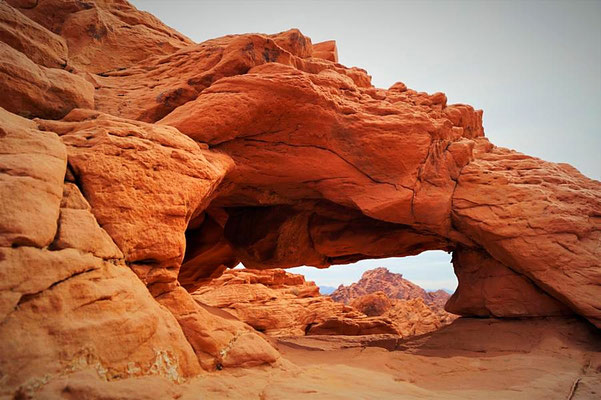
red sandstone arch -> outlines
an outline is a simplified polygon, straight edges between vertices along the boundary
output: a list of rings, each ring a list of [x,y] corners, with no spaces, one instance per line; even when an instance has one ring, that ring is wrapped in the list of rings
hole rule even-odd
[[[587,179],[570,166],[550,163],[491,145],[483,136],[480,112],[463,105],[447,106],[444,94],[424,95],[398,85],[386,91],[362,87],[344,74],[327,70],[314,74],[280,64],[268,64],[250,69],[248,74],[220,80],[192,101],[176,109],[159,123],[170,124],[198,141],[207,142],[212,150],[231,156],[236,168],[225,178],[210,208],[228,211],[221,224],[237,258],[253,268],[288,267],[306,264],[320,267],[367,258],[410,255],[431,249],[453,250],[455,269],[461,284],[448,309],[460,314],[507,316],[555,315],[570,312],[561,302],[597,323],[598,309],[593,303],[599,292],[599,194],[600,183]],[[182,278],[192,269],[203,268],[200,262],[183,264]]]
[[[386,90],[373,87],[365,70],[338,65],[335,45],[331,42],[314,45],[296,29],[274,35],[253,34],[228,36],[196,44],[124,2],[74,3],[64,7],[51,0],[27,9],[14,0],[0,6],[0,11],[12,27],[31,35],[7,35],[11,43],[1,43],[0,90],[11,95],[0,98],[0,135],[3,147],[0,222],[0,274],[4,285],[0,291],[0,367],[15,379],[9,384],[15,389],[33,377],[59,376],[85,346],[84,359],[103,361],[114,376],[130,376],[132,360],[140,365],[139,374],[149,373],[157,362],[157,347],[177,357],[180,376],[193,376],[203,367],[274,363],[278,352],[250,328],[196,303],[187,291],[240,261],[257,268],[288,267],[304,264],[321,267],[366,258],[412,255],[431,248],[451,251],[460,286],[446,307],[457,314],[506,317],[552,315],[575,312],[601,328],[601,187],[568,165],[551,163],[492,145],[484,136],[480,112],[467,105],[448,105],[444,93],[421,94],[398,83]],[[128,339],[120,342],[98,332],[124,328]],[[27,374],[8,362],[13,359],[25,360]],[[149,334],[140,343],[139,331]]]
[[[174,289],[177,276],[187,289],[241,260],[247,265],[260,268],[305,265],[325,266],[364,258],[412,255],[428,249],[454,250],[455,269],[461,284],[449,308],[463,315],[550,315],[567,312],[560,302],[599,326],[601,295],[599,253],[601,238],[601,183],[587,178],[568,165],[551,163],[495,146],[484,137],[480,112],[467,105],[448,105],[442,92],[431,95],[410,90],[400,83],[387,90],[373,88],[366,71],[311,57],[311,41],[295,30],[272,36],[246,35],[217,39],[177,52],[141,69],[120,71],[98,78],[97,109],[120,116],[132,116],[153,121],[166,114],[152,129],[168,129],[159,135],[173,135],[169,125],[201,144],[202,161],[178,155],[166,168],[178,173],[179,164],[186,171],[179,182],[161,180],[160,187],[144,184],[155,194],[156,215],[169,234],[148,239],[144,205],[140,205],[140,218],[129,217],[129,231],[113,228],[114,221],[122,219],[109,198],[101,200],[93,193],[107,182],[99,183],[88,153],[105,151],[88,147],[73,148],[69,161],[79,175],[97,217],[156,296]],[[78,132],[90,117],[73,111],[66,119]],[[174,213],[165,210],[174,200],[159,197],[164,190],[180,199],[181,210]],[[188,256],[184,259],[184,232],[192,218],[188,231]],[[118,182],[126,172],[115,170],[113,176],[102,179]],[[110,126],[112,117],[92,117]],[[45,122],[46,129],[60,131],[64,128]],[[151,88],[139,84],[150,79],[158,83]],[[474,291],[485,282],[487,290]],[[132,226],[142,233],[136,239]],[[506,308],[498,304],[511,299]],[[152,173],[163,180],[160,170]]]

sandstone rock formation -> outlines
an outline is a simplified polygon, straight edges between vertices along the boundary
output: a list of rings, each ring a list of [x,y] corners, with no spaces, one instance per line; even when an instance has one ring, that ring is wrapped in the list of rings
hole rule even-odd
[[[451,296],[443,290],[439,290],[434,292],[427,292],[419,286],[403,278],[402,274],[392,273],[386,268],[380,267],[364,272],[359,281],[348,286],[340,285],[330,296],[336,301],[348,304],[358,297],[377,292],[382,292],[391,299],[396,299],[407,300],[416,298],[420,298],[427,304],[435,304],[442,307]]]
[[[155,17],[148,13],[138,10],[124,0],[77,1],[65,0],[37,0],[33,1],[7,0],[20,14],[24,14],[30,22],[22,23],[26,25],[35,25],[36,29],[45,28],[46,34],[51,33],[60,35],[68,50],[68,65],[78,71],[86,71],[94,73],[101,73],[116,69],[128,67],[151,58],[169,54],[194,43],[189,39],[163,24]],[[46,38],[37,42],[43,46]],[[31,36],[21,30],[22,36]]]
[[[259,270],[242,269],[225,271],[221,276],[203,285],[193,293],[193,298],[201,304],[216,307],[229,313],[261,332],[274,336],[391,334],[406,337],[433,331],[453,321],[456,317],[444,311],[441,305],[425,303],[421,297],[405,297],[406,300],[391,299],[383,292],[375,292],[353,298],[350,306],[336,302],[330,297],[321,295],[317,286],[312,282],[305,281],[303,276],[289,273],[281,269]],[[384,271],[397,279],[401,275],[388,273],[387,269],[381,268],[376,270],[368,271],[365,275],[372,277]],[[418,294],[421,288],[401,278],[400,283],[406,287],[410,285]],[[393,287],[389,281],[389,288]]]
[[[277,345],[282,355],[290,364],[290,368],[255,368],[229,373],[225,369],[175,386],[162,377],[144,377],[105,382],[99,379],[94,372],[82,371],[54,379],[40,389],[39,398],[80,399],[134,399],[138,400],[177,399],[193,400],[199,397],[222,399],[304,400],[314,398],[341,400],[360,398],[370,399],[445,400],[451,399],[474,400],[488,399],[511,400],[518,398],[533,399],[566,400],[572,393],[572,400],[596,400],[601,389],[601,358],[599,334],[590,324],[576,318],[515,320],[461,318],[450,326],[421,337],[402,340],[384,335],[354,336],[303,336],[278,339]]]
[[[341,285],[330,295],[335,301],[350,305],[368,316],[385,316],[392,321],[400,335],[405,337],[430,332],[439,328],[453,321],[457,316],[445,311],[445,305],[451,296],[443,290],[428,292],[419,286],[403,278],[401,274],[392,273],[385,268],[381,267],[364,272],[359,281],[348,286]]]
[[[79,76],[67,72],[61,69],[44,67],[36,64],[23,54],[4,43],[0,41],[0,88],[3,94],[0,100],[0,106],[13,113],[26,117],[60,118],[66,115],[72,109],[77,107],[94,108],[94,86]]]
[[[0,368],[2,374],[2,395],[17,390],[28,396],[49,380],[69,372],[91,368],[106,379],[145,375],[160,375],[176,382],[200,372],[198,360],[173,315],[159,304],[127,265],[120,250],[90,212],[90,206],[67,172],[67,149],[55,133],[39,131],[36,123],[0,109],[2,130],[0,163],[2,167],[0,196],[2,200],[0,210],[1,231],[0,240]]]
[[[63,68],[67,65],[68,53],[68,48],[64,38],[48,30],[23,14],[3,1],[0,5],[0,41],[4,43],[25,55],[35,63],[48,68]]]
[[[0,4],[0,181],[0,380],[3,394],[26,396],[78,369],[93,368],[108,380],[141,375],[162,375],[175,382],[205,369],[278,363],[279,356],[267,339],[248,326],[195,302],[188,291],[219,275],[226,268],[242,261],[246,266],[263,269],[304,265],[323,267],[368,258],[414,255],[429,249],[452,250],[460,287],[449,303],[451,311],[464,315],[511,317],[577,313],[601,328],[601,183],[585,177],[569,165],[551,163],[492,145],[484,136],[480,112],[467,105],[448,105],[444,93],[419,93],[398,82],[387,90],[373,87],[365,70],[339,65],[333,42],[315,45],[296,29],[274,35],[254,34],[228,36],[196,44],[123,0],[9,0]]]
[[[523,317],[545,315],[567,315],[571,313],[567,307],[556,300],[546,295],[526,278],[513,272],[501,263],[477,250],[469,249],[459,249],[454,253],[453,258],[454,267],[460,286],[445,306],[448,311],[459,314],[466,313],[477,316],[490,316]]]
[[[330,297],[322,296],[314,282],[306,282],[303,276],[289,273],[279,269],[264,270],[226,270],[223,275],[202,286],[192,294],[197,302],[224,310],[258,330],[272,336],[298,336],[316,334],[362,335],[371,334],[400,334],[390,319],[384,316],[377,318],[370,318],[351,307],[335,302]],[[411,321],[413,325],[421,321]]]
[[[383,292],[375,292],[355,298],[349,305],[366,315],[373,317],[382,317],[391,321],[398,335],[404,338],[423,334],[437,330],[455,320],[457,316],[446,312],[440,305],[426,304],[422,298],[416,298],[405,300],[391,299]]]
[[[350,304],[354,308],[359,310],[366,315],[370,316],[374,316],[381,315],[388,311],[392,307],[392,303],[389,297],[383,291],[377,291],[372,293],[354,298]]]

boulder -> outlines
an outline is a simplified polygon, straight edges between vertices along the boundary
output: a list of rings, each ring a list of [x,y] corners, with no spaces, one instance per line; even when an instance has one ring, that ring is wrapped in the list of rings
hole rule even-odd
[[[74,108],[94,108],[94,89],[93,85],[81,77],[61,69],[44,67],[36,64],[24,54],[0,41],[0,89],[3,94],[0,99],[0,106],[11,112],[28,118],[37,117],[52,119],[62,118]]]

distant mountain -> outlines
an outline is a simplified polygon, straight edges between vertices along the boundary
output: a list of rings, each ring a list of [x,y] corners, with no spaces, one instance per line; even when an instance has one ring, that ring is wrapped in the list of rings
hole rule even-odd
[[[330,296],[334,300],[348,305],[354,299],[369,294],[382,291],[391,299],[409,300],[412,299],[421,298],[427,304],[436,305],[442,308],[451,295],[443,289],[431,292],[428,292],[419,286],[403,278],[402,274],[392,273],[386,268],[381,267],[375,269],[369,270],[364,273],[359,281],[348,286],[340,285]]]
[[[335,291],[336,289],[335,287],[329,286],[319,286],[319,290],[322,295],[329,295]]]

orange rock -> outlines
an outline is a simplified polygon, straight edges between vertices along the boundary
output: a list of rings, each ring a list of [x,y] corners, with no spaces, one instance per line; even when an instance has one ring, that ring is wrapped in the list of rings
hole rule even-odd
[[[42,26],[28,18],[3,1],[0,5],[0,40],[15,49],[23,53],[34,62],[42,66],[52,68],[63,68],[67,65],[68,53],[67,46],[63,38],[49,31]]]
[[[312,326],[334,316],[349,314],[352,310],[348,307],[334,302],[329,298],[320,295],[318,287],[312,282],[306,282],[302,276],[288,273],[282,270],[276,269],[262,271],[256,270],[243,269],[225,271],[223,275],[201,286],[192,295],[197,302],[222,309],[248,324],[258,331],[274,336],[288,336],[305,335]]]
[[[209,196],[230,166],[228,158],[214,155],[174,129],[121,119],[92,111],[74,110],[62,121],[37,121],[42,129],[57,132],[67,147],[71,171],[91,205],[93,214],[122,251],[126,261],[162,305],[166,306],[176,318],[204,368],[214,368],[216,364],[226,362],[220,353],[241,332],[252,332],[251,328],[239,322],[235,324],[213,316],[197,306],[177,282],[178,270],[184,257],[185,241],[184,232],[192,216],[202,212],[205,198]],[[239,345],[252,341],[253,345],[245,350],[235,351],[236,358],[227,362],[229,366],[239,363],[246,365],[275,361],[275,351],[268,343],[245,338]],[[55,246],[60,247],[77,240],[77,235],[69,233],[69,225],[59,230]],[[100,245],[102,238],[87,238],[83,244],[88,252],[98,252],[94,244]],[[246,350],[260,348],[259,342],[265,350],[261,353],[243,355]]]
[[[599,243],[601,239],[601,183],[587,178],[567,164],[554,164],[502,148],[495,148],[483,154],[464,168],[458,179],[458,184],[453,197],[453,219],[455,226],[479,243],[490,256],[514,272],[524,275],[528,280],[551,296],[587,318],[594,324],[601,327],[600,286],[590,283],[599,281],[601,267],[599,255]],[[517,307],[514,303],[509,310],[503,311],[503,315],[514,313]],[[529,297],[527,301],[542,307],[539,301]],[[517,300],[523,294],[510,296]],[[522,309],[528,309],[529,305],[522,305]]]
[[[63,189],[63,198],[61,202],[60,216],[58,222],[58,229],[55,237],[51,245],[53,249],[75,248],[87,252],[104,259],[122,259],[123,255],[110,236],[99,225],[92,213],[89,205],[75,184],[65,182]]]
[[[203,264],[201,256],[195,256],[195,267],[186,268],[186,286],[193,289],[195,280],[215,276],[237,258],[250,268],[287,267],[305,264],[323,267],[333,263],[344,263],[368,257],[406,256],[430,249],[452,250],[459,246],[486,249],[487,244],[459,220],[461,202],[457,197],[468,174],[495,149],[483,136],[481,113],[466,105],[448,105],[445,95],[419,93],[399,84],[386,91],[370,87],[367,75],[323,60],[305,58],[302,48],[281,47],[294,32],[278,35],[242,35],[217,39],[179,52],[144,70],[131,69],[103,78],[98,98],[101,108],[113,113],[152,121],[166,114],[159,123],[171,125],[198,141],[209,143],[212,149],[231,156],[236,166],[221,186],[211,204],[212,209],[229,211],[223,223],[225,241],[217,237],[213,242],[223,253],[216,259]],[[149,90],[139,84],[152,76],[162,83]],[[191,74],[187,60],[206,60]],[[120,101],[118,93],[141,101],[128,104]],[[574,176],[574,184],[598,189]],[[595,316],[594,307],[589,307],[586,315]],[[577,309],[589,306],[572,304]],[[587,295],[588,303],[595,296]]]
[[[200,373],[198,361],[174,317],[157,303],[124,262],[108,262],[75,249],[52,251],[25,246],[17,248],[0,248],[0,271],[2,310],[0,332],[0,368],[4,377],[1,392],[21,390],[26,393],[32,393],[51,377],[62,375],[90,367],[106,380],[145,375],[162,375],[174,382]],[[12,293],[15,297],[7,304],[5,294]],[[32,265],[36,265],[36,272],[32,273]]]
[[[12,48],[4,43],[0,42],[0,89],[3,94],[0,98],[0,106],[11,112],[27,117],[38,117],[54,119],[61,118],[74,108],[80,107],[85,108],[94,108],[94,86],[80,77],[60,69],[43,67],[37,65],[23,54]]]
[[[424,334],[435,331],[457,319],[457,316],[444,311],[442,308],[432,304],[426,304],[423,299],[419,298],[405,300],[392,300],[394,306],[384,315],[388,318],[393,321],[395,327],[402,336],[407,337]]]
[[[306,282],[302,276],[288,273],[281,269],[259,270],[227,270],[219,277],[199,287],[192,295],[196,301],[225,311],[245,322],[257,330],[272,336],[391,334],[407,336],[424,333],[438,328],[452,320],[443,310],[436,312],[422,302],[417,303],[391,300],[382,291],[354,299],[350,306],[335,302],[329,297],[321,295],[317,286],[312,282]]]
[[[7,1],[24,14],[49,30],[62,36],[68,45],[69,53],[69,65],[79,70],[99,73],[131,66],[137,62],[144,61],[151,57],[170,54],[193,43],[190,39],[166,26],[151,14],[138,10],[127,2],[119,0],[105,0],[93,2],[85,2],[54,0],[39,0],[32,4],[24,4],[17,0]]]
[[[406,256],[430,249],[454,250],[459,247],[482,249],[511,269],[533,280],[536,285],[594,322],[599,318],[597,285],[587,285],[583,292],[573,288],[595,281],[599,266],[593,247],[598,235],[596,212],[601,191],[599,185],[570,169],[497,149],[482,136],[481,113],[465,105],[448,105],[444,94],[425,95],[398,85],[387,91],[362,86],[332,66],[318,71],[280,60],[251,68],[246,74],[221,79],[159,121],[176,127],[186,134],[232,157],[237,167],[227,177],[210,206],[227,208],[229,215],[223,231],[226,239],[233,245],[236,256],[248,267],[259,268],[290,267],[303,264],[321,267],[371,257]],[[552,261],[555,277],[537,272],[549,269],[541,260],[517,261],[533,251],[524,248],[542,240]],[[549,196],[554,196],[563,217],[545,213],[525,237],[519,233],[528,214],[534,221]],[[558,278],[572,267],[586,272],[574,272],[568,280]],[[514,315],[515,307],[496,310],[497,315]],[[538,203],[525,208],[517,203],[529,197]],[[580,250],[568,254],[580,237],[585,238]],[[553,189],[551,179],[561,184]]]
[[[450,298],[450,294],[446,291],[442,289],[438,290],[429,292],[428,293],[430,300],[426,303],[436,306],[438,308],[443,309],[445,305]]]
[[[45,134],[39,131],[35,123],[10,113],[0,107],[0,205],[0,246],[6,247],[23,245],[40,247],[45,247],[51,244],[56,233],[63,191],[62,187],[67,161],[66,149],[56,134],[50,133]]]
[[[388,318],[394,325],[398,333],[404,337],[422,334],[433,331],[453,321],[457,316],[445,311],[445,304],[451,296],[441,289],[435,292],[427,292],[417,285],[403,278],[401,274],[391,273],[385,268],[377,268],[365,272],[359,281],[348,286],[341,286],[330,295],[336,301],[347,303],[368,315],[377,315]],[[464,310],[448,309],[459,314],[468,314],[473,315],[470,310]]]
[[[223,226],[212,216],[208,212],[202,214],[198,217],[189,223],[186,232],[186,252],[178,276],[178,280],[183,287],[190,292],[192,292],[202,285],[215,278],[219,277],[226,269],[235,267],[238,261],[234,254],[231,244],[224,238],[223,231]]]
[[[459,249],[454,252],[453,259],[456,274],[459,282],[459,286],[445,307],[450,312],[463,315],[519,317],[565,315],[571,314],[570,309],[553,298],[531,283],[529,279],[514,272],[499,262],[480,251],[465,249]]]
[[[95,369],[105,379],[157,374],[174,381],[205,369],[281,363],[278,354],[264,336],[225,311],[198,304],[185,289],[194,290],[239,261],[257,268],[289,267],[306,264],[321,267],[369,258],[412,255],[431,249],[454,251],[460,286],[449,307],[465,315],[534,316],[564,314],[565,306],[601,328],[600,248],[601,226],[601,183],[587,178],[568,165],[550,163],[491,145],[484,137],[481,112],[466,105],[449,105],[444,93],[423,94],[398,83],[386,90],[373,87],[366,71],[337,64],[333,44],[313,44],[296,29],[276,34],[232,35],[196,44],[123,0],[73,1],[45,0],[11,0],[0,5],[0,180],[0,316],[0,349],[1,397],[32,396],[44,383],[83,367]],[[435,328],[443,316],[421,300],[395,300],[384,315],[369,317],[328,300],[314,302],[342,312],[320,320],[294,322],[278,329],[317,333],[421,332]],[[307,286],[286,300],[304,317],[317,292]],[[274,304],[270,315],[247,302],[245,317],[283,315],[282,307]],[[17,115],[64,121],[25,120]],[[440,293],[432,297],[433,305],[442,303]],[[412,323],[406,326],[395,325],[394,318]],[[264,296],[282,287],[257,292]]]
[[[157,301],[169,309],[177,319],[188,341],[194,350],[203,368],[207,370],[220,369],[225,366],[229,367],[252,366],[275,363],[279,357],[278,352],[250,326],[217,309],[213,309],[200,304],[194,301],[190,294],[180,287],[165,293],[157,297]]]
[[[379,291],[368,294],[353,298],[354,299],[350,302],[350,306],[357,309],[366,315],[371,316],[377,316],[385,314],[392,306],[392,304],[389,298],[384,292]]]
[[[128,261],[144,282],[150,285],[156,282],[159,287],[170,282],[175,283],[179,266],[184,256],[186,227],[192,216],[201,212],[204,199],[209,196],[230,166],[227,157],[217,157],[174,129],[127,120],[92,111],[74,110],[62,121],[37,121],[42,129],[58,133],[67,147],[70,167],[92,208],[93,214],[119,247]]]
[[[66,121],[30,121],[1,110],[2,155],[3,205],[1,211],[7,213],[2,223],[9,223],[0,235],[0,240],[6,247],[0,248],[0,339],[0,368],[7,377],[3,385],[9,390],[34,391],[45,374],[58,375],[92,367],[107,379],[145,375],[161,375],[174,382],[200,373],[200,366],[210,369],[220,362],[223,366],[247,366],[276,362],[279,356],[276,350],[250,327],[240,322],[214,315],[198,306],[186,291],[177,286],[177,270],[173,271],[168,259],[162,259],[151,265],[148,260],[135,264],[135,253],[127,244],[126,228],[118,235],[111,223],[99,225],[93,212],[103,211],[101,189],[93,192],[101,197],[87,196],[96,205],[91,207],[78,185],[86,186],[85,172],[91,174],[84,161],[93,158],[96,168],[102,168],[119,145],[140,151],[138,160],[150,162],[148,170],[139,162],[139,171],[154,171],[153,166],[162,165],[163,172],[170,164],[154,164],[149,154],[164,149],[174,161],[173,168],[183,174],[186,163],[192,163],[195,190],[208,190],[203,179],[220,179],[196,144],[172,129],[161,127],[157,130],[139,123],[132,124],[91,111],[74,110]],[[155,187],[164,190],[173,183],[180,192],[186,189],[185,179],[171,174],[169,183],[154,180]],[[152,297],[142,282],[130,269],[140,273],[146,265],[152,273],[139,276],[155,290],[156,300]],[[182,218],[181,235],[193,210],[179,213],[166,209],[173,218]],[[95,179],[112,179],[109,167],[94,175]],[[80,143],[87,143],[89,153],[79,154],[75,150]],[[8,338],[21,331],[32,332],[32,336],[22,336],[17,340]],[[69,146],[70,162],[67,167],[67,152],[61,140]],[[33,264],[40,269],[33,277],[29,272]],[[121,339],[113,341],[113,336],[97,332],[112,332]],[[166,196],[166,201],[173,201],[177,196]],[[193,207],[195,203],[190,200],[183,204]],[[112,143],[109,131],[116,137]]]
[[[150,122],[156,122],[179,107],[195,99],[208,88],[223,78],[246,74],[254,67],[263,65],[268,69],[280,65],[293,65],[303,70],[310,70],[315,73],[327,69],[332,69],[364,86],[369,84],[369,79],[364,71],[356,69],[346,69],[324,60],[310,59],[311,41],[295,29],[272,35],[249,34],[245,35],[232,35],[211,40],[184,48],[165,57],[148,60],[143,67],[133,67],[102,74],[98,79],[99,87],[96,95],[97,109],[115,115]],[[182,125],[178,124],[178,129],[187,134]],[[199,114],[194,111],[194,118],[199,118]],[[221,113],[223,118],[227,118],[227,113]],[[206,116],[208,121],[216,116]],[[180,112],[189,113],[186,108]],[[154,82],[149,87],[146,82]]]
[[[75,372],[69,375],[58,377],[42,387],[38,394],[39,398],[59,398],[66,393],[75,398],[84,398],[92,400],[99,400],[104,398],[145,400],[166,399],[179,399],[182,395],[182,385],[175,385],[165,377],[152,375],[109,381],[103,380],[94,369],[90,369]]]
[[[39,131],[35,122],[24,119],[0,109],[1,189],[0,274],[0,370],[3,376],[1,394],[20,392],[29,396],[50,378],[92,367],[105,379],[145,375],[162,375],[173,382],[200,373],[199,363],[175,318],[154,300],[144,285],[127,266],[120,251],[90,212],[88,204],[75,184],[62,182],[67,174],[66,148],[55,133]]]
[[[326,320],[313,326],[309,329],[308,334],[313,335],[347,335],[352,336],[386,334],[398,334],[398,332],[390,319],[378,317],[364,318],[356,318],[334,317]]]
[[[83,371],[52,380],[37,393],[37,397],[53,399],[67,396],[96,400],[111,398],[144,400],[206,397],[212,399],[230,398],[253,399],[262,397],[266,400],[319,398],[330,399],[402,399],[411,400],[460,398],[464,400],[480,400],[486,398],[564,399],[577,381],[574,398],[595,399],[601,387],[600,372],[599,332],[583,321],[574,318],[516,319],[489,319],[461,318],[447,328],[405,341],[385,335],[353,336],[310,336],[282,338],[277,342],[288,365],[280,368],[257,368],[206,374],[179,385],[170,384],[165,378],[152,376],[105,382],[93,371]]]
[[[337,63],[338,61],[338,55],[336,43],[333,39],[329,41],[326,41],[314,44],[313,45],[313,51],[311,56],[316,58],[320,58]]]
[[[390,322],[396,334],[406,338],[435,331],[455,320],[457,316],[445,312],[442,308],[426,304],[422,298],[414,298],[406,300],[390,299],[382,292],[375,292],[370,294],[364,295],[356,298],[352,301],[351,305],[367,315],[379,316]]]

